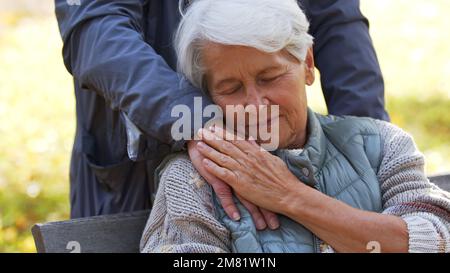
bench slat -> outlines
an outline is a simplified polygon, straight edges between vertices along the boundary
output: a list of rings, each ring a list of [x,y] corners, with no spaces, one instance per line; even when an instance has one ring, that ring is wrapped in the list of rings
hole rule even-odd
[[[132,253],[139,252],[139,244],[141,235],[149,215],[150,211],[141,211],[137,212],[90,217],[58,222],[53,222],[42,224],[37,224],[33,226],[32,231],[38,253],[48,253],[77,252],[90,253],[94,252],[99,253]]]
[[[430,176],[429,178],[430,182],[434,183],[442,189],[446,191],[450,192],[450,174],[444,174],[442,175]]]

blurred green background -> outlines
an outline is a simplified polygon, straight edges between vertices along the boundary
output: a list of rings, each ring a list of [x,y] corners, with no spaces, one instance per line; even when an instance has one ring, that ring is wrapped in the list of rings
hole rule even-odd
[[[68,167],[75,126],[74,99],[72,81],[62,62],[61,53],[61,43],[51,0],[0,0],[0,252],[35,252],[35,246],[29,230],[34,223],[68,219],[69,215],[68,182]],[[393,122],[411,133],[427,159],[426,170],[428,174],[450,172],[450,87],[448,82],[450,74],[450,39],[448,29],[450,25],[450,2],[446,0],[376,0],[361,0],[363,12],[371,21],[371,32],[385,78],[387,107]],[[310,105],[319,112],[326,112],[319,85],[317,84],[308,90]]]

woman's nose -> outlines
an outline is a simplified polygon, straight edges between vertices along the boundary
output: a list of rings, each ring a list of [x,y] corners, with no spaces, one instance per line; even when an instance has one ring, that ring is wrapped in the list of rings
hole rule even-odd
[[[253,105],[258,107],[259,106],[264,105],[268,105],[269,103],[268,99],[265,96],[260,90],[254,87],[249,87],[248,89],[247,87],[246,105]]]

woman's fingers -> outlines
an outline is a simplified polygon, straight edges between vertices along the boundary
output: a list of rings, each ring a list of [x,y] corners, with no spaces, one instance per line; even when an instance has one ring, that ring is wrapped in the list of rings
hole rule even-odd
[[[202,141],[218,151],[231,157],[235,159],[241,159],[245,157],[245,153],[242,152],[235,144],[228,141],[224,140],[224,137],[227,138],[222,128],[216,127],[214,133],[207,129],[200,129],[198,134]],[[231,138],[233,137],[229,136]]]
[[[240,167],[245,166],[245,162],[251,157],[260,156],[254,152],[260,152],[261,148],[255,141],[251,139],[247,141],[242,139],[237,139],[237,137],[223,129],[219,127],[215,127],[213,132],[202,128],[199,132],[199,136],[204,140],[198,142],[197,147],[200,152],[205,158],[203,162],[206,169],[215,176],[229,185],[234,189],[239,189],[239,179],[237,171]],[[247,209],[251,215],[257,229],[262,230],[269,226],[270,229],[276,229],[280,226],[277,215],[267,210],[260,208],[246,200],[237,194],[238,198]]]
[[[260,208],[261,213],[264,217],[266,223],[268,224],[269,228],[273,230],[278,228],[280,225],[278,218],[276,214],[272,212],[262,208]]]
[[[207,171],[211,172],[214,175],[232,187],[236,184],[237,180],[235,173],[230,170],[226,168],[224,168],[218,165],[214,162],[207,158],[203,158],[203,163]]]
[[[219,127],[215,127],[214,130],[214,134],[217,136],[224,136],[224,139],[236,147],[241,151],[246,154],[247,152],[259,149],[259,147],[254,140],[248,140],[248,141],[229,132]]]
[[[248,211],[251,215],[254,223],[257,229],[260,230],[264,230],[267,226],[267,222],[266,222],[264,217],[259,208],[255,205],[251,203],[246,200],[241,196],[237,194],[236,195],[237,197]]]
[[[239,167],[239,163],[237,162],[232,158],[227,155],[217,151],[201,141],[200,140],[197,144],[197,148],[202,155],[207,158],[211,160],[220,166],[226,168],[230,170],[234,170]]]
[[[198,134],[201,140],[206,143],[210,146],[222,153],[227,154],[233,151],[233,145],[226,141],[225,142],[223,138],[221,135],[214,133],[207,129],[200,129],[198,133]]]
[[[216,178],[214,179],[218,180],[213,183],[211,183],[211,185],[221,204],[221,205],[225,211],[228,216],[235,221],[241,220],[240,219],[240,214],[234,201],[232,196],[233,196],[231,187],[222,181]]]
[[[197,141],[189,141],[188,144],[188,152],[190,157],[193,164],[196,169],[200,174],[212,187],[219,200],[227,215],[232,219],[236,221],[240,219],[240,214],[238,209],[234,201],[232,193],[231,187],[221,180],[209,172],[205,167],[203,163],[204,156],[198,151],[197,144],[196,146]]]
[[[276,229],[280,226],[278,218],[276,214],[265,209],[257,207],[257,206],[251,203],[238,194],[236,194],[237,197],[241,202],[247,209],[251,215],[257,229],[262,230],[266,228],[267,226],[272,230]]]

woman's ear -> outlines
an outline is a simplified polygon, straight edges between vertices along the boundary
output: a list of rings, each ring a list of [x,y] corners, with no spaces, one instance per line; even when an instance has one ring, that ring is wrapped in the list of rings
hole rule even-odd
[[[305,58],[305,80],[306,84],[310,86],[314,83],[315,79],[315,68],[313,51],[312,47],[310,47],[307,52],[307,54]]]

